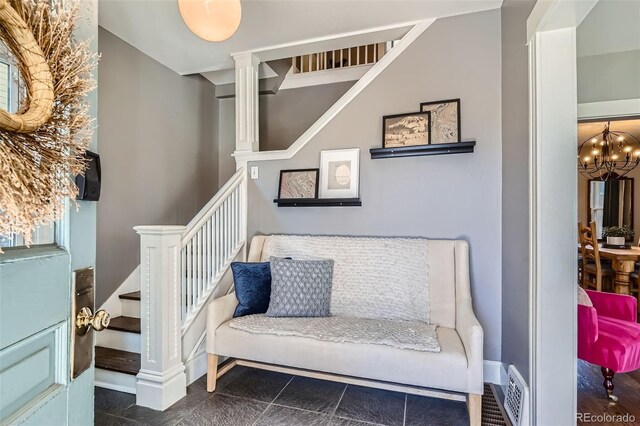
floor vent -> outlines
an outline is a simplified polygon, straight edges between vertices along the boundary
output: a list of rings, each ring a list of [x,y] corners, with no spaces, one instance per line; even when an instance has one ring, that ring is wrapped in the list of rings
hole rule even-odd
[[[505,414],[498,401],[498,398],[494,389],[490,384],[485,384],[484,389],[484,393],[482,397],[482,426],[508,426],[507,422],[505,419]]]
[[[529,425],[529,414],[528,409],[529,391],[526,383],[516,368],[512,365],[510,365],[508,371],[508,376],[507,393],[505,399],[505,406],[506,412],[514,426]]]

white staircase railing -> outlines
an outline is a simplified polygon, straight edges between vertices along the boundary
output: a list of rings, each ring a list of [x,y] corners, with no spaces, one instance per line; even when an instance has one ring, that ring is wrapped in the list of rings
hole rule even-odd
[[[220,281],[224,273],[243,247],[246,239],[245,221],[246,177],[245,169],[240,169],[221,189],[214,197],[187,226],[187,230],[182,238],[181,263],[181,282],[182,328],[186,329],[207,300]]]
[[[335,50],[319,52],[301,55],[291,58],[292,67],[290,72],[293,74],[300,74],[328,70],[353,67],[364,65],[370,65],[379,61],[393,46],[397,42],[393,41],[352,47]]]
[[[182,355],[183,337],[203,309],[232,262],[246,246],[247,184],[246,170],[242,167],[217,193],[187,226],[139,226],[134,228],[141,236],[140,248],[141,324],[141,369],[136,382],[136,404],[158,410],[166,409],[186,394],[186,379],[184,359]]]

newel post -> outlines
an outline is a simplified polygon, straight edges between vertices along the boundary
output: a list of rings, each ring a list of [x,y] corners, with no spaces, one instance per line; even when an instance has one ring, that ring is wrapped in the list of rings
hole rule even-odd
[[[186,377],[182,354],[181,311],[180,306],[180,269],[181,239],[185,230],[185,226],[136,226],[135,231],[140,235],[141,331],[141,369],[136,379],[137,405],[148,407],[157,410],[164,410],[186,395]]]

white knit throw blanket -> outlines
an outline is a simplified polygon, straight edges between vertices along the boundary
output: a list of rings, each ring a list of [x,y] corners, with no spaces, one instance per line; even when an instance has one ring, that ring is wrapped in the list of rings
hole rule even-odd
[[[436,332],[437,326],[420,321],[410,321],[345,317],[334,316],[330,317],[278,318],[268,317],[262,314],[234,318],[230,323],[230,327],[256,334],[268,334],[284,336],[306,337],[329,342],[385,345],[400,349],[407,349],[425,352],[441,352]]]
[[[334,259],[334,266],[331,305],[331,314],[344,317],[349,317],[430,322],[428,248],[428,239],[418,238],[317,236],[273,235],[268,237],[261,257],[268,262],[270,256],[289,257],[300,260],[319,259]]]

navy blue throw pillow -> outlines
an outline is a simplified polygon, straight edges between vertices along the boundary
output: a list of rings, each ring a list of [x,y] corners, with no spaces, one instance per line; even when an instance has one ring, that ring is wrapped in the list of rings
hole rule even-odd
[[[271,271],[269,262],[264,262],[254,263],[234,262],[231,264],[234,280],[236,297],[239,302],[234,313],[233,318],[242,316],[262,313],[266,313],[269,306],[271,289]]]

